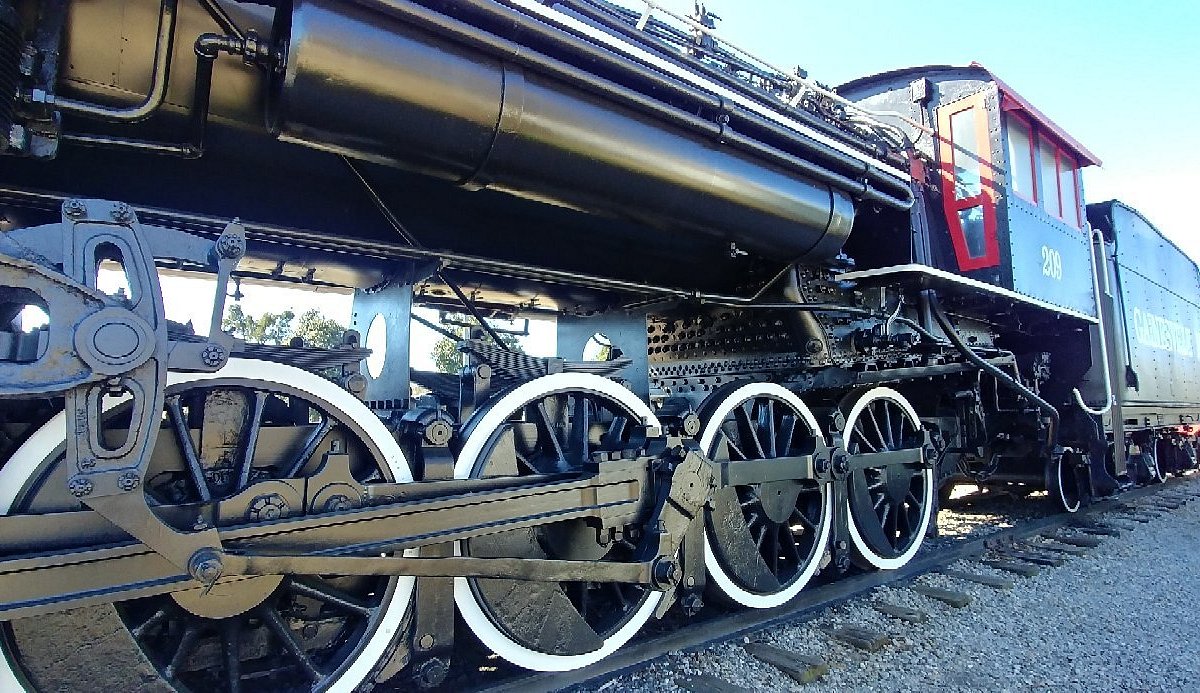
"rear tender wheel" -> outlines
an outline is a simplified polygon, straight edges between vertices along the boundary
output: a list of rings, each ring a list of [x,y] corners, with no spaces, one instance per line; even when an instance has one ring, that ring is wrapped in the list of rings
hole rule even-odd
[[[628,448],[636,426],[659,424],[651,409],[628,390],[610,380],[594,375],[564,373],[545,376],[518,386],[475,413],[464,429],[465,441],[455,466],[456,478],[510,476],[577,471],[592,452]],[[487,648],[516,665],[539,671],[563,671],[586,666],[602,659],[633,637],[652,615],[664,594],[638,585],[579,581],[550,583],[497,579],[455,578],[455,602],[465,622]],[[634,537],[598,535],[598,529],[579,519],[504,532],[461,542],[460,554],[473,556],[615,561],[633,560]]]
[[[705,523],[705,564],[713,583],[723,596],[740,605],[753,608],[768,608],[783,604],[799,593],[817,571],[829,541],[833,506],[832,497],[823,485],[810,481],[790,480],[723,488],[715,493]],[[771,459],[811,453],[821,436],[815,417],[796,395],[779,385],[771,383],[748,383],[712,395],[711,405],[701,409],[702,425],[699,444],[711,460],[726,461]]]
[[[413,578],[356,578],[314,575],[219,580],[206,595],[202,588],[3,623],[0,690],[42,690],[94,690],[108,689],[202,691],[355,691],[369,685],[372,675],[385,664],[409,611]],[[216,374],[170,374],[164,416],[145,485],[147,501],[164,511],[229,498],[253,483],[276,478],[302,477],[312,472],[334,444],[349,456],[351,474],[359,481],[412,481],[408,464],[389,432],[362,403],[329,381],[299,369],[275,363],[235,359]],[[65,418],[60,414],[29,438],[0,471],[0,514],[73,510],[82,507],[65,492],[64,445]],[[298,512],[277,494],[251,505],[246,522]],[[129,420],[119,404],[105,414],[105,427],[119,435]]]
[[[853,459],[848,491],[849,531],[855,562],[862,567],[873,569],[898,569],[907,563],[918,551],[932,517],[934,502],[934,470],[924,465],[912,454],[901,460],[863,468],[854,468],[853,456],[900,451],[918,451],[924,443],[920,421],[911,404],[899,393],[888,387],[876,387],[851,393],[839,406],[845,417],[844,445]]]

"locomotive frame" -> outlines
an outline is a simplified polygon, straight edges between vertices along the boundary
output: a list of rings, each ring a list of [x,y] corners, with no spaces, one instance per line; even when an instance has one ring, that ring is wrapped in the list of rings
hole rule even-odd
[[[897,569],[912,559],[935,524],[939,495],[964,480],[1021,494],[1044,490],[1067,512],[1124,486],[1195,468],[1193,388],[1138,394],[1139,377],[1195,356],[1198,280],[1154,311],[1122,286],[1154,276],[1123,244],[1156,243],[1163,261],[1200,275],[1133,212],[1115,203],[1084,208],[1075,169],[1095,157],[981,66],[920,68],[860,79],[834,92],[721,43],[708,13],[634,12],[600,0],[503,0],[234,3],[133,0],[118,4],[0,0],[0,155],[0,287],[7,326],[0,334],[0,618],[5,619],[0,687],[48,688],[101,676],[77,652],[94,620],[112,645],[112,681],[144,675],[168,687],[240,690],[247,679],[282,689],[354,690],[402,677],[437,686],[467,633],[513,664],[546,671],[581,667],[607,656],[671,607],[693,615],[710,598],[761,609],[793,600],[818,571]],[[351,330],[336,349],[245,343],[220,330],[230,283],[246,280],[354,290]],[[1055,214],[1020,199],[1005,148],[1015,111],[1053,147],[1057,185],[1070,173],[1074,222],[1061,187]],[[414,305],[462,311],[475,320],[456,376],[412,370],[407,345]],[[214,308],[206,335],[167,319],[158,277],[167,272],[214,276]],[[559,357],[534,357],[508,351],[489,320],[512,316],[556,318]],[[611,346],[606,361],[574,359],[597,334]],[[374,331],[386,334],[382,365],[366,365]],[[123,291],[101,291],[101,267],[123,274]],[[25,330],[19,315],[40,306],[49,324]],[[119,31],[127,47],[116,51],[96,27]],[[1041,275],[1027,266],[1039,244]]]

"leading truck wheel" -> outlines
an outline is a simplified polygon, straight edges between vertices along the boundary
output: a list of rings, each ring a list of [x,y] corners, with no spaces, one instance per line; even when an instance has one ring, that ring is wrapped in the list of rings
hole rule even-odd
[[[414,579],[390,577],[355,578],[288,575],[216,582],[211,591],[223,591],[219,609],[193,590],[17,620],[4,625],[0,691],[115,690],[233,691],[322,691],[351,693],[364,687],[388,660],[408,614]],[[306,371],[277,363],[234,359],[215,374],[170,373],[167,389],[167,405],[145,485],[148,501],[154,506],[180,506],[202,501],[202,493],[214,499],[230,497],[249,484],[273,478],[305,476],[335,444],[349,455],[351,472],[358,481],[412,481],[409,465],[387,429],[361,402],[332,383]],[[0,470],[0,514],[46,512],[81,508],[66,492],[63,466],[65,419],[61,413],[31,436]],[[106,429],[117,433],[126,423],[119,403],[104,416]],[[287,504],[266,499],[257,509],[261,518],[288,512]],[[199,468],[190,466],[181,449],[198,450]]]
[[[543,376],[514,388],[477,412],[464,428],[464,443],[455,465],[455,478],[476,478],[568,472],[574,470],[595,451],[625,449],[639,426],[660,426],[652,411],[630,391],[608,379],[594,375],[561,373]],[[464,621],[486,647],[513,664],[537,671],[565,671],[596,663],[630,640],[652,615],[664,594],[638,585],[581,581],[545,582],[473,578],[455,578],[454,599]],[[460,542],[459,554],[480,557],[546,558],[601,561],[632,560],[635,546],[628,535],[610,538],[580,519],[485,535]]]
[[[932,518],[934,505],[934,470],[920,462],[900,460],[852,470],[848,482],[848,531],[855,563],[867,569],[897,569],[905,565],[918,551]],[[918,451],[923,445],[922,425],[913,407],[900,393],[888,387],[875,387],[851,393],[839,406],[845,417],[844,442],[847,452],[852,456],[901,451]]]
[[[1082,483],[1078,478],[1077,467],[1082,462],[1080,453],[1067,449],[1050,466],[1048,470],[1048,480],[1047,489],[1053,500],[1060,509],[1068,513],[1075,513],[1081,508],[1084,495],[1084,489]]]
[[[705,565],[714,585],[725,598],[748,608],[769,608],[783,604],[797,595],[818,570],[830,537],[833,501],[825,486],[812,480],[785,480],[719,489],[714,495],[705,519]],[[747,383],[713,395],[712,405],[701,408],[700,447],[713,461],[731,461],[770,459],[812,453],[815,443],[823,441],[815,416],[794,393],[774,383]]]

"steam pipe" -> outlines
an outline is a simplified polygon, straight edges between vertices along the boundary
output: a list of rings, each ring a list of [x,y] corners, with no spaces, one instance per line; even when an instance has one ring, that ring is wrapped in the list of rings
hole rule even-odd
[[[197,0],[204,8],[225,34],[229,35],[240,41],[245,41],[246,35],[236,24],[226,10],[215,0]]]
[[[970,347],[963,342],[944,311],[936,294],[931,290],[926,290],[922,293],[928,296],[929,305],[933,316],[951,342],[966,359],[978,367],[996,378],[997,382],[1031,400],[1049,416],[1050,420],[1047,433],[1047,448],[1051,452],[1057,443],[1057,435],[1061,420],[1058,410],[1030,389],[1000,369],[984,360]]]
[[[221,51],[237,54],[245,54],[246,39],[216,34],[203,34],[195,40],[194,51],[197,57],[192,106],[190,110],[190,140],[183,143],[164,142],[116,136],[76,133],[62,133],[60,140],[85,146],[132,149],[150,153],[181,157],[187,159],[194,159],[203,156],[210,107],[212,79],[215,60]]]
[[[112,122],[129,123],[140,121],[152,115],[163,103],[167,89],[176,22],[178,0],[162,0],[150,90],[142,103],[129,107],[112,107],[44,94],[39,100],[37,93],[32,99],[36,102],[40,101],[61,111]]]

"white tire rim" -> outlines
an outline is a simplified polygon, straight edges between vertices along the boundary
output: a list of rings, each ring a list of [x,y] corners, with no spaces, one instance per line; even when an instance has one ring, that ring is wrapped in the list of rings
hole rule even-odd
[[[266,382],[301,391],[312,403],[347,416],[339,422],[367,438],[381,453],[381,463],[385,464],[397,482],[412,482],[411,470],[403,453],[390,433],[377,416],[355,397],[328,380],[301,369],[279,363],[235,358],[215,373],[168,373],[167,386],[190,385],[209,381],[242,379]],[[325,690],[329,693],[353,693],[375,669],[390,647],[409,610],[415,577],[397,577],[391,598],[382,610],[370,639],[349,662],[342,665],[340,674]],[[25,484],[45,460],[57,455],[65,444],[66,419],[64,413],[59,413],[24,442],[0,471],[0,516],[8,514]],[[4,656],[0,662],[0,691],[26,690],[17,664],[8,648],[0,644]],[[121,400],[108,402],[115,407]]]
[[[833,503],[832,495],[823,484],[821,490],[823,511],[821,523],[818,528],[819,536],[812,560],[798,576],[785,588],[775,593],[763,594],[751,592],[738,585],[721,564],[713,549],[709,529],[706,522],[704,534],[704,557],[706,570],[713,582],[723,594],[742,606],[759,609],[776,607],[790,601],[804,588],[820,568],[820,556],[826,552],[832,528]],[[723,399],[708,419],[708,424],[701,434],[699,442],[701,449],[706,454],[711,448],[725,418],[733,409],[751,397],[769,397],[782,401],[798,413],[813,435],[824,445],[825,441],[815,417],[807,406],[791,391],[775,383],[749,383],[736,389]]]
[[[934,491],[934,470],[930,468],[923,471],[925,484],[924,501],[921,520],[912,543],[901,555],[891,558],[880,555],[870,548],[862,537],[855,523],[848,499],[845,509],[848,515],[848,532],[852,546],[858,556],[874,568],[885,570],[899,569],[908,563],[920,548],[932,517],[932,507]],[[921,423],[914,408],[899,392],[887,387],[876,387],[863,394],[853,405],[845,418],[845,431],[852,431],[856,421],[869,403],[881,399],[885,399],[899,406],[904,414],[910,417],[910,422],[919,430]]]
[[[613,400],[641,419],[640,424],[660,429],[660,423],[649,407],[630,391],[613,381],[593,374],[559,373],[541,377],[518,386],[491,405],[473,427],[455,463],[454,476],[458,479],[470,478],[479,459],[494,433],[515,410],[536,398],[559,392],[586,392],[603,395]],[[482,643],[510,663],[535,671],[567,671],[590,665],[610,655],[635,635],[654,613],[666,593],[653,591],[626,624],[604,639],[601,647],[591,652],[569,655],[548,654],[522,646],[503,632],[484,612],[468,579],[460,577],[454,579],[454,599],[461,616]],[[461,555],[461,542],[455,542],[455,555]]]

